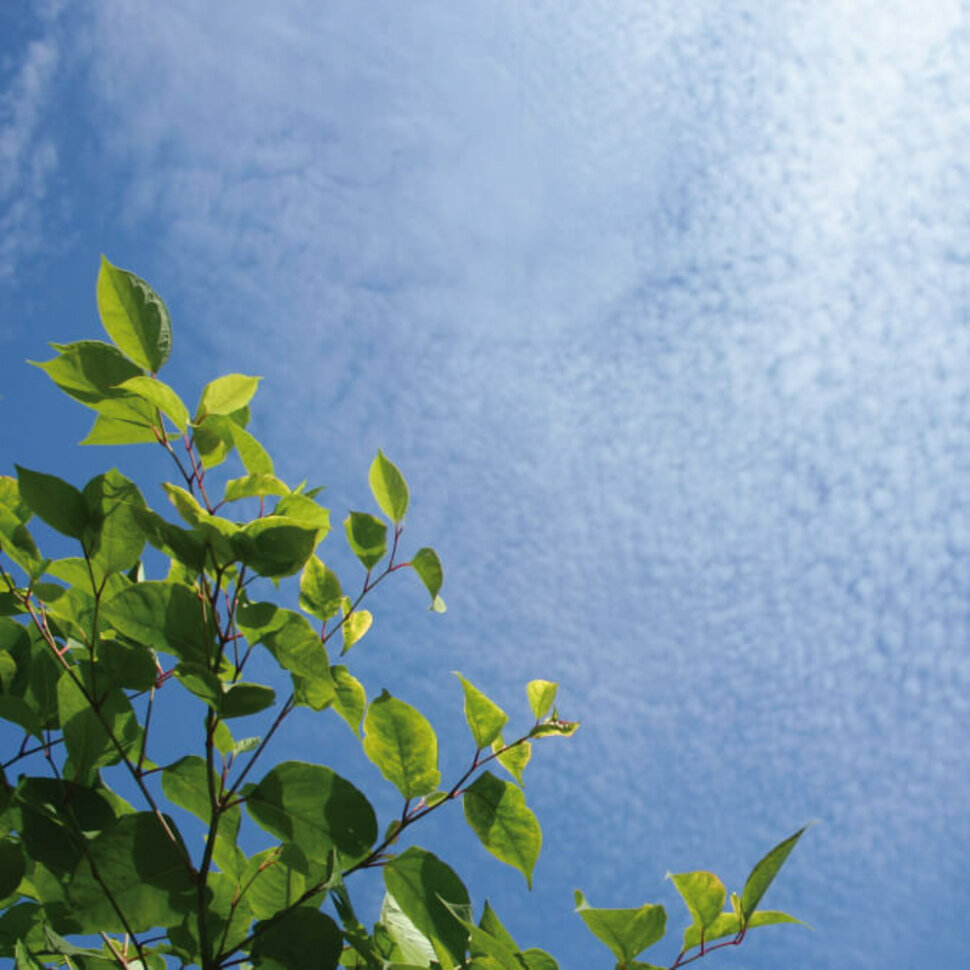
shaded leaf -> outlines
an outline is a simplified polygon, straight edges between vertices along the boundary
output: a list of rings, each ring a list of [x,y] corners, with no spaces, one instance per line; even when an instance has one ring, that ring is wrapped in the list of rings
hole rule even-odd
[[[93,563],[106,574],[129,571],[139,560],[145,545],[146,536],[134,512],[135,508],[145,508],[145,502],[137,486],[114,468],[88,481],[83,491],[87,512],[86,547]]]
[[[273,578],[280,578],[298,573],[312,554],[318,540],[316,531],[288,521],[284,518],[273,515],[248,523],[234,539],[233,546],[236,554],[243,563],[260,575]]]
[[[531,758],[531,742],[523,741],[508,748],[497,755],[497,760],[513,777],[520,786],[524,786],[523,773]],[[493,751],[499,751],[505,746],[501,734],[493,743],[492,747]]]
[[[30,470],[17,465],[19,492],[24,502],[48,525],[62,534],[80,540],[88,523],[88,510],[82,493],[72,485],[58,477]]]
[[[255,964],[263,970],[330,970],[337,967],[342,948],[343,939],[339,929],[332,919],[317,909],[300,906],[275,922],[255,925],[258,935],[252,945],[251,954]]]
[[[411,565],[419,577],[432,598],[432,608],[439,612],[444,612],[443,603],[440,608],[436,608],[436,604],[439,599],[439,594],[443,581],[443,570],[438,555],[434,549],[429,547],[423,547],[411,558]]]
[[[118,388],[124,381],[142,374],[142,369],[111,344],[101,341],[86,340],[68,344],[51,344],[58,353],[57,357],[45,362],[31,362],[43,370],[61,390],[85,405],[96,409],[106,400],[126,396],[127,392]]]
[[[360,738],[360,727],[366,707],[366,694],[363,686],[348,670],[344,665],[331,666],[331,675],[336,695],[333,704],[334,709],[347,723],[356,735]]]

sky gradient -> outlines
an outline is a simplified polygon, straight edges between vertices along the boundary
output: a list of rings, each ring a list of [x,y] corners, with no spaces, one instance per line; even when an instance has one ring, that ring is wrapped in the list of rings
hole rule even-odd
[[[264,375],[253,423],[286,480],[325,484],[335,519],[367,502],[366,469],[379,446],[403,469],[413,490],[408,540],[437,547],[445,564],[447,615],[426,616],[419,588],[403,581],[376,601],[377,624],[354,658],[371,696],[383,686],[436,716],[446,778],[468,759],[455,668],[525,721],[524,682],[536,676],[560,681],[563,715],[584,721],[574,741],[540,746],[525,781],[546,836],[532,895],[466,832],[457,813],[416,836],[455,864],[480,904],[485,893],[522,943],[550,949],[565,970],[610,965],[571,911],[574,886],[600,907],[668,902],[672,938],[646,959],[672,960],[682,916],[665,872],[709,867],[737,888],[758,855],[809,820],[817,819],[765,902],[806,919],[816,930],[768,929],[704,966],[813,970],[957,967],[965,960],[970,848],[970,651],[970,166],[970,12],[958,2],[603,2],[221,3],[49,2],[0,9],[0,399],[5,459],[83,482],[111,462],[136,477],[164,468],[153,454],[74,448],[90,421],[22,361],[47,357],[45,342],[98,336],[93,290],[100,253],[147,278],[168,301],[176,343],[167,379],[190,401],[209,378],[230,370]],[[389,813],[395,804],[364,760],[345,752],[346,728],[327,715],[294,727],[277,754],[345,763]]]

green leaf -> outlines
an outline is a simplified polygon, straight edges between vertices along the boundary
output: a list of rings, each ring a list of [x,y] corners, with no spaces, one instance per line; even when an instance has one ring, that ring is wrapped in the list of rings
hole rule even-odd
[[[288,521],[284,518],[275,515],[252,521],[246,525],[236,537],[233,544],[236,554],[243,563],[261,576],[279,578],[295,574],[301,570],[313,552],[318,540],[316,531]]]
[[[130,420],[106,415],[99,414],[88,434],[79,444],[87,446],[96,445],[106,446],[151,443],[156,441],[156,435],[148,420],[139,420],[133,413]]]
[[[281,910],[295,904],[307,887],[306,875],[309,866],[305,855],[293,843],[264,850],[247,860],[241,883],[247,886],[246,898],[252,908],[253,914],[257,919],[268,919]]]
[[[345,522],[345,528],[350,548],[368,571],[382,559],[386,551],[386,538],[387,526],[383,521],[366,513],[351,511]]]
[[[528,970],[559,970],[558,964],[554,958],[543,950],[535,948],[531,948],[521,952],[522,958],[525,960]],[[635,964],[628,965],[632,968]]]
[[[314,554],[308,559],[301,576],[299,604],[301,609],[321,620],[325,621],[339,613],[343,596],[338,576]]]
[[[365,636],[372,626],[373,616],[369,610],[359,609],[346,615],[342,624],[341,631],[343,640],[342,644],[341,655],[345,654]],[[350,603],[349,598],[343,597],[342,606],[344,610],[349,609]]]
[[[249,432],[234,422],[228,422],[228,431],[232,441],[247,472],[254,474],[274,475],[274,464],[269,454],[258,440]]]
[[[509,716],[483,693],[468,681],[458,672],[453,672],[460,681],[464,692],[464,711],[466,719],[475,741],[476,747],[480,749],[488,747],[500,734]]]
[[[791,836],[784,840],[767,853],[755,866],[746,881],[741,897],[741,908],[743,916],[747,918],[756,911],[758,904],[800,838],[809,826],[805,826]]]
[[[94,564],[106,574],[126,572],[139,562],[146,540],[145,532],[135,517],[134,508],[145,509],[145,503],[140,491],[132,482],[114,468],[88,482],[83,491],[83,497],[86,504],[88,526],[85,545]]]
[[[122,382],[118,387],[140,398],[168,417],[180,433],[184,433],[189,421],[189,411],[175,391],[167,384],[155,378],[137,375]]]
[[[25,503],[46,523],[61,534],[77,539],[81,539],[88,524],[88,513],[83,494],[72,485],[57,477],[37,472],[15,465],[17,470],[19,491]]]
[[[196,415],[196,422],[201,421],[206,415],[216,415],[227,416],[247,406],[256,392],[260,378],[241,374],[229,374],[218,378],[206,385],[202,393]]]
[[[169,522],[150,509],[132,508],[132,516],[151,545],[165,554],[188,567],[195,574],[201,573],[205,565],[206,553],[206,546],[200,537]]]
[[[382,451],[379,450],[369,470],[369,482],[372,493],[380,509],[396,524],[403,520],[407,512],[409,501],[409,491],[404,478],[398,468],[383,455]]]
[[[252,715],[270,707],[275,703],[276,697],[275,691],[264,685],[252,683],[239,682],[226,689],[222,697],[219,712],[223,718],[227,719]]]
[[[502,923],[486,898],[479,924],[480,928],[492,936],[502,941],[510,948],[514,950],[518,949],[517,943]]]
[[[154,374],[167,361],[171,351],[172,334],[170,317],[163,301],[147,283],[131,272],[115,267],[103,255],[97,285],[97,304],[103,326],[115,344],[135,363]]]
[[[226,484],[224,498],[226,502],[230,502],[252,497],[267,496],[282,496],[289,493],[289,488],[285,483],[271,474],[259,473],[253,473],[243,477],[230,480]]]
[[[252,944],[251,955],[260,970],[329,970],[337,967],[341,952],[343,940],[339,929],[331,918],[318,910],[307,907],[298,907],[276,922],[256,925],[255,932],[259,934]]]
[[[531,710],[537,721],[541,720],[551,709],[555,700],[558,687],[557,683],[544,680],[533,680],[527,684],[527,694]]]
[[[738,935],[741,931],[741,921],[736,913],[729,911],[720,914],[704,932],[704,942],[709,943],[719,939]],[[778,911],[758,910],[751,917],[746,926],[746,930],[770,925],[785,924],[808,925],[786,913]],[[701,945],[701,929],[694,923],[684,931],[684,948],[689,949]]]
[[[443,570],[438,556],[435,550],[429,547],[423,547],[412,557],[411,565],[423,583],[432,599],[431,609],[437,612],[444,612],[444,605],[438,596],[443,582]]]
[[[20,843],[8,837],[0,840],[0,900],[12,894],[17,888],[26,871],[26,865],[23,848]]]
[[[208,602],[182,584],[160,581],[147,581],[133,585],[110,599],[102,608],[102,615],[116,630],[137,643],[143,644],[186,661],[206,665],[210,651],[214,650],[213,633],[215,627]]]
[[[43,966],[33,955],[21,939],[15,942],[15,970],[43,970]]]
[[[329,659],[323,643],[304,617],[292,611],[278,609],[271,604],[257,604],[270,610],[262,610],[265,616],[257,616],[258,611],[251,606],[239,611],[238,622],[243,633],[253,642],[261,642],[267,647],[282,667],[302,679],[303,696],[300,701],[316,710],[322,710],[336,699],[336,693],[330,671]],[[261,620],[266,624],[254,630],[246,621]]]
[[[161,779],[163,792],[168,800],[192,813],[208,825],[211,819],[210,782],[214,793],[219,794],[219,782],[214,773],[208,773],[204,758],[189,754],[163,769]]]
[[[112,682],[116,686],[138,691],[149,690],[155,683],[158,673],[153,653],[150,649],[140,645],[125,643],[119,640],[102,638],[98,648],[98,662],[108,673]]]
[[[380,918],[380,922],[400,951],[401,958],[409,964],[420,967],[429,967],[436,958],[433,945],[404,912],[389,891],[384,897]]]
[[[370,705],[364,724],[365,735],[363,746],[366,755],[378,767],[385,779],[394,784],[406,800],[436,791],[441,779],[438,763],[438,743],[433,728],[419,711],[402,701],[393,697],[386,690]]]
[[[663,906],[646,904],[637,909],[596,909],[589,907],[582,892],[576,889],[575,894],[576,909],[592,933],[611,950],[621,964],[628,964],[641,952],[663,937],[666,925],[666,914]]]
[[[219,711],[223,692],[222,683],[217,675],[210,670],[203,664],[183,661],[178,664],[173,673],[176,680],[191,693],[205,702],[215,711]]]
[[[383,867],[385,887],[407,917],[424,936],[440,944],[456,966],[463,963],[468,933],[444,904],[469,906],[468,891],[451,868],[431,853],[417,847],[412,847]]]
[[[539,738],[553,736],[559,736],[568,737],[573,735],[580,727],[580,722],[561,721],[554,717],[537,725],[530,730],[529,737],[534,738]]]
[[[513,776],[520,787],[524,786],[523,773],[531,758],[531,743],[527,741],[520,742],[503,751],[500,750],[505,746],[501,735],[492,743],[492,750],[497,753],[497,761]]]
[[[446,902],[445,904],[456,920],[464,926],[469,936],[469,948],[473,966],[482,966],[495,967],[501,970],[524,970],[524,964],[520,957],[514,941],[510,944],[505,939],[494,936],[472,922],[471,906],[455,906]]]
[[[331,667],[331,675],[336,694],[333,704],[334,709],[347,723],[356,735],[360,738],[360,727],[366,707],[366,695],[364,687],[348,670],[346,666],[338,665]]]
[[[500,860],[520,870],[532,889],[532,872],[540,851],[542,839],[540,826],[534,814],[527,806],[520,788],[485,771],[465,791],[463,802],[466,820],[486,848]]]
[[[668,875],[687,906],[695,926],[705,929],[712,924],[720,914],[726,899],[726,890],[720,879],[713,873],[705,871],[697,871],[685,873]]]
[[[246,808],[256,823],[281,840],[295,843],[310,860],[327,863],[332,847],[339,851],[343,866],[349,866],[366,856],[377,837],[377,821],[370,803],[357,788],[325,766],[289,761],[275,766],[246,797]]]
[[[57,357],[45,362],[32,362],[46,373],[62,391],[85,405],[96,409],[106,400],[127,396],[128,392],[118,389],[123,382],[133,377],[142,375],[142,370],[115,347],[105,342],[88,340],[67,344],[51,344],[58,353]]]
[[[194,876],[186,863],[186,852],[173,822],[165,816],[165,828],[152,812],[123,815],[113,826],[89,843],[88,855],[100,878],[96,879],[86,858],[80,861],[68,885],[68,894],[73,910],[86,933],[105,932],[123,933],[127,931],[142,932],[158,927],[172,926],[180,922],[185,914],[193,909],[198,899]],[[113,902],[127,915],[127,926],[119,918]]]

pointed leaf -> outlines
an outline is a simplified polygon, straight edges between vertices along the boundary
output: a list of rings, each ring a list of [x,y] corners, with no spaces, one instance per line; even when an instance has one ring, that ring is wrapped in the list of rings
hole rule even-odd
[[[457,672],[453,672],[460,681],[464,692],[464,710],[466,719],[478,749],[487,748],[500,734],[509,716],[483,693]]]
[[[276,702],[276,692],[266,685],[239,682],[232,685],[225,690],[222,696],[219,711],[222,717],[228,719],[252,715],[270,707]]]
[[[710,926],[720,914],[726,899],[726,890],[720,879],[713,873],[705,871],[697,871],[668,875],[683,899],[695,924],[703,929]]]
[[[531,948],[522,952],[522,956],[526,963],[528,970],[559,970],[558,964],[554,958],[543,950],[535,948]],[[628,965],[632,968],[634,964]]]
[[[401,952],[401,957],[409,964],[420,967],[430,967],[432,962],[436,959],[433,945],[406,915],[390,893],[385,893],[381,911],[380,922]]]
[[[423,547],[412,557],[411,565],[427,589],[432,599],[432,609],[434,609],[443,581],[443,570],[438,556],[435,550],[429,547]],[[443,603],[441,609],[436,611],[444,612]]]
[[[114,266],[103,255],[97,285],[97,302],[102,324],[115,344],[135,363],[155,374],[167,360],[171,351],[172,334],[170,317],[163,301],[147,283],[134,274]]]
[[[541,720],[551,709],[555,700],[558,687],[558,683],[542,680],[532,680],[527,686],[527,693],[530,707],[537,721]]]
[[[666,914],[663,906],[646,904],[637,909],[596,909],[589,907],[582,892],[576,889],[575,894],[576,909],[592,933],[611,950],[621,964],[628,964],[641,952],[663,937],[666,924]]]
[[[500,750],[505,747],[501,734],[493,743],[492,748],[495,752],[502,752],[496,755],[498,762],[513,776],[520,787],[524,786],[523,773],[531,758],[531,743],[527,741],[520,742],[503,751]]]
[[[568,737],[573,735],[580,727],[580,722],[576,722],[562,721],[554,718],[538,724],[529,731],[529,737],[534,738],[539,738],[553,736],[559,736]]]
[[[317,542],[317,532],[277,516],[270,516],[253,521],[246,525],[234,540],[233,544],[236,554],[242,562],[260,575],[275,578],[285,577],[299,572],[312,554]]]
[[[122,382],[119,387],[147,402],[170,419],[180,433],[184,433],[189,421],[189,414],[188,410],[175,391],[168,385],[160,380],[143,375],[137,375]]]
[[[429,722],[415,708],[393,697],[385,690],[380,697],[371,703],[364,723],[365,735],[363,747],[366,754],[387,780],[394,784],[406,800],[436,791],[441,779],[438,763],[438,745],[436,736]]]
[[[19,491],[23,500],[35,514],[55,530],[69,537],[80,539],[88,523],[88,513],[83,494],[72,485],[58,477],[37,472],[16,465]]]
[[[380,449],[369,470],[369,482],[372,493],[380,509],[396,524],[403,520],[407,512],[409,501],[409,491],[404,478],[397,467],[384,456]]]
[[[252,497],[267,496],[282,496],[289,493],[289,488],[284,482],[270,474],[255,473],[227,481],[224,496],[226,503]]]
[[[258,440],[249,432],[234,422],[230,422],[227,427],[230,435],[245,469],[251,474],[257,474],[274,475],[274,464],[269,454]]]
[[[210,788],[217,796],[219,792],[219,782],[214,773],[208,772],[205,760],[198,756],[190,755],[182,758],[162,770],[162,788],[166,798],[174,804],[189,811],[208,824],[211,818],[211,801]]]
[[[327,863],[332,847],[339,851],[343,866],[351,865],[366,856],[377,837],[377,821],[370,803],[357,788],[325,766],[289,761],[275,766],[246,797],[246,808],[254,821],[277,838],[297,845],[310,860]]]
[[[318,711],[333,702],[336,696],[326,648],[304,617],[292,611],[278,609],[272,604],[256,604],[238,612],[240,628],[251,642],[261,642],[268,648],[281,666],[302,679],[303,696],[300,701]],[[256,631],[247,625],[247,621],[263,621],[266,625]],[[258,616],[255,607],[261,608],[265,616]]]
[[[383,521],[366,513],[352,511],[345,521],[345,528],[350,548],[368,571],[382,559],[386,551],[386,538],[387,526]]]
[[[805,826],[791,836],[784,840],[767,853],[754,867],[745,884],[741,898],[741,909],[745,918],[754,913],[760,901],[797,842],[808,826]]]
[[[324,622],[339,613],[343,596],[338,578],[335,573],[320,560],[317,556],[313,555],[308,559],[301,576],[299,605],[302,609]]]
[[[720,914],[704,932],[704,942],[709,943],[719,939],[738,935],[741,931],[741,923],[736,913],[729,911]],[[751,917],[746,926],[746,931],[751,929],[769,925],[784,924],[808,925],[799,920],[781,911],[758,910]],[[684,948],[688,949],[701,945],[701,929],[694,923],[684,931]]]
[[[469,906],[468,891],[451,868],[431,853],[416,847],[411,847],[384,867],[384,879],[387,890],[394,898],[404,913],[423,935],[439,944],[456,965],[463,963],[468,933],[443,903]]]
[[[259,934],[252,944],[251,953],[256,965],[263,970],[324,970],[337,967],[342,948],[343,938],[335,922],[328,916],[317,909],[307,906],[300,906],[274,922],[256,925],[255,932]]]
[[[85,544],[92,560],[105,574],[126,572],[138,563],[145,545],[146,538],[133,510],[146,507],[140,491],[132,482],[114,468],[88,482],[83,491],[83,497],[86,504],[88,525]]]
[[[331,667],[331,675],[335,689],[336,695],[333,705],[334,709],[347,723],[356,735],[360,738],[360,727],[366,707],[366,696],[365,689],[359,681],[350,674],[346,666],[338,665]]]
[[[203,390],[197,411],[197,421],[208,415],[229,415],[245,407],[256,393],[260,377],[237,374],[229,374],[218,378],[207,384]]]
[[[114,397],[125,396],[127,392],[117,389],[125,380],[142,374],[142,370],[115,347],[107,342],[87,340],[68,344],[52,344],[58,355],[47,362],[32,362],[46,373],[62,391],[87,406],[96,408],[104,401]]]
[[[370,611],[362,609],[358,609],[346,616],[343,622],[341,629],[343,639],[341,655],[345,654],[365,636],[372,626],[373,617]],[[344,598],[345,608],[350,601]]]
[[[466,820],[487,849],[500,860],[520,870],[525,877],[531,890],[532,872],[540,851],[542,839],[540,826],[534,814],[527,806],[520,788],[485,771],[465,792],[463,802]]]

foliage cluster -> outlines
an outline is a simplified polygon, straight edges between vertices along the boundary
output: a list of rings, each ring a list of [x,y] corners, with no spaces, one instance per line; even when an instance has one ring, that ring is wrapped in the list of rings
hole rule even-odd
[[[346,538],[364,573],[354,596],[316,552],[330,530],[330,514],[317,500],[319,489],[282,482],[267,451],[247,428],[258,377],[230,373],[205,385],[194,413],[157,375],[171,353],[171,322],[163,300],[142,279],[103,260],[97,284],[97,306],[110,342],[90,340],[55,346],[56,357],[39,365],[60,389],[96,413],[86,444],[156,444],[170,454],[180,481],[162,486],[181,522],[177,524],[150,508],[138,486],[113,468],[78,488],[58,476],[24,468],[0,481],[0,714],[15,745],[0,765],[0,953],[24,970],[51,963],[93,970],[107,965],[158,970],[174,962],[213,970],[242,964],[282,970],[337,967],[556,970],[556,961],[544,951],[519,947],[487,900],[476,921],[467,889],[450,865],[416,845],[399,848],[403,834],[450,803],[460,800],[468,824],[489,851],[531,881],[541,845],[540,825],[524,799],[523,777],[536,742],[573,735],[578,725],[559,716],[556,683],[537,679],[527,685],[528,717],[524,730],[508,732],[509,715],[459,673],[473,756],[461,777],[442,783],[435,730],[422,712],[386,691],[371,700],[342,658],[367,635],[373,616],[362,604],[380,582],[401,570],[413,570],[428,592],[431,610],[442,611],[442,568],[436,551],[426,546],[404,560],[399,553],[410,496],[402,472],[379,451],[370,468],[369,486],[381,515],[352,510],[343,523]],[[793,919],[757,906],[799,837],[798,831],[757,863],[740,894],[729,896],[718,877],[704,870],[671,876],[691,915],[676,968],[720,947],[739,943],[751,928]],[[264,766],[271,741],[285,719],[299,706],[345,720],[349,735],[401,796],[401,812],[382,827],[365,793],[325,765],[291,761]],[[623,968],[650,967],[636,958],[666,932],[663,906],[598,910],[576,892],[577,913]],[[199,720],[198,746],[161,765],[151,758],[168,726],[152,716],[160,691],[180,693],[179,708]],[[365,927],[351,900],[355,875],[380,869],[386,891],[378,922]],[[44,558],[28,528],[33,515],[77,546],[73,557]],[[254,655],[279,667],[288,686],[285,698],[252,677]],[[197,817],[205,833],[198,845],[188,845],[171,813],[173,806]],[[244,826],[261,828],[271,847],[247,856]],[[233,453],[245,474],[221,478],[217,497],[212,474]],[[148,545],[158,551],[148,562],[167,561],[165,578],[148,578],[144,561]],[[284,577],[292,577],[297,610],[276,603]]]

